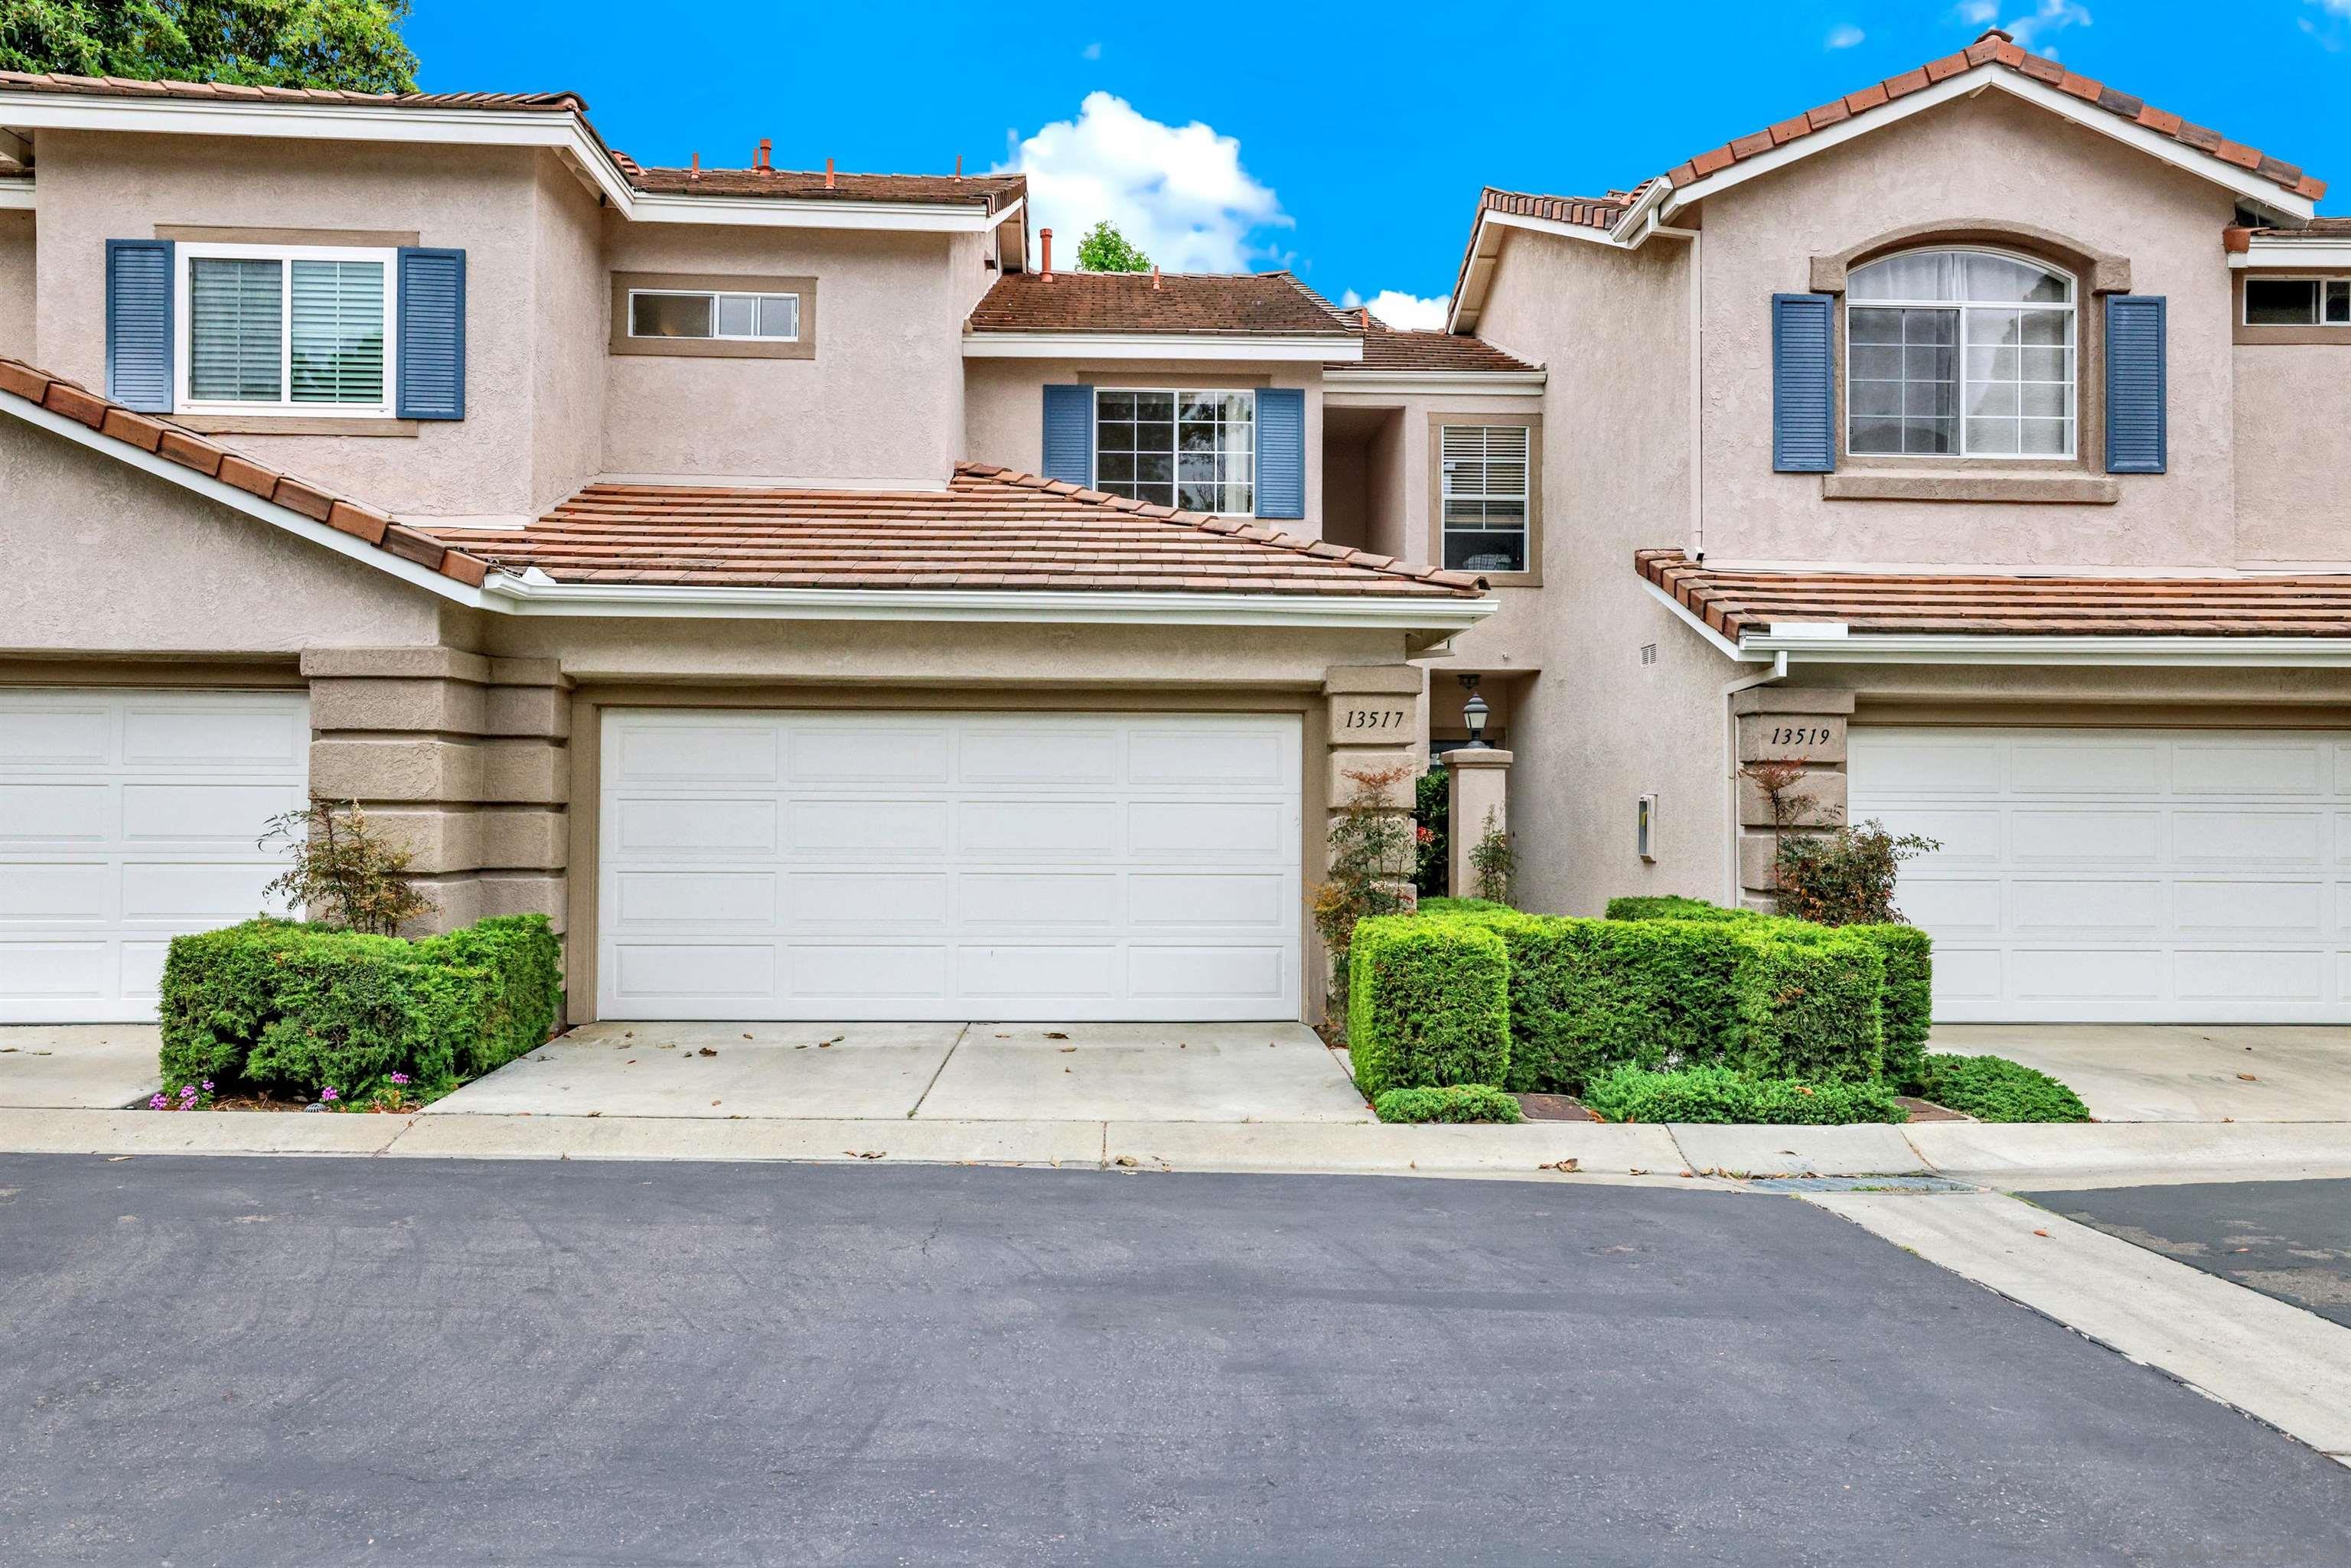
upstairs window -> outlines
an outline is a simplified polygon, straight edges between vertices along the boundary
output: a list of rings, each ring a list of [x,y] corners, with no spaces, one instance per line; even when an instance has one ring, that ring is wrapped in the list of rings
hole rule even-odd
[[[1095,395],[1094,487],[1113,495],[1201,512],[1244,517],[1254,514],[1255,394],[1248,391],[1171,391],[1099,389]]]
[[[178,404],[190,412],[379,415],[389,413],[394,370],[387,322],[393,317],[392,251],[183,245],[178,286],[188,340]]]
[[[1521,572],[1529,570],[1530,431],[1526,426],[1447,425],[1440,427],[1442,561],[1447,569],[1479,572]]]
[[[2064,458],[2075,452],[2077,338],[2074,280],[2031,260],[1985,250],[1946,249],[1899,254],[1852,270],[1847,287],[1848,450],[1857,455],[1880,455]]]
[[[2244,286],[2244,324],[2252,326],[2351,326],[2351,278],[2283,278],[2248,277]]]
[[[658,290],[632,290],[629,296],[629,336],[639,339],[675,339],[733,341],[796,341],[799,334],[799,299],[797,295]]]

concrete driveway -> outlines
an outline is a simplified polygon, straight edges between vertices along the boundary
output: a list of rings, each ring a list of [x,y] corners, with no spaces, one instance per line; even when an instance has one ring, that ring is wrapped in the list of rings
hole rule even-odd
[[[2351,1027],[2318,1026],[2001,1024],[1937,1026],[1929,1039],[1930,1051],[2004,1056],[2046,1071],[2076,1091],[2097,1120],[2108,1122],[2351,1122]]]
[[[1301,1024],[1064,1024],[637,1022],[585,1025],[433,1104],[425,1113],[990,1121],[1367,1122],[1374,1119],[1337,1057]]]
[[[0,1026],[0,1108],[74,1109],[120,1109],[148,1099],[160,1086],[158,1029],[151,1024]]]

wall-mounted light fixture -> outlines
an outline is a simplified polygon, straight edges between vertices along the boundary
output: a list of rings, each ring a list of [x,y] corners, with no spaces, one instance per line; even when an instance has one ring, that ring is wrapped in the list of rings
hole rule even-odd
[[[1483,748],[1488,745],[1483,737],[1489,713],[1489,706],[1478,692],[1479,674],[1465,674],[1457,677],[1468,695],[1463,708],[1463,719],[1469,737],[1468,744],[1471,747]]]

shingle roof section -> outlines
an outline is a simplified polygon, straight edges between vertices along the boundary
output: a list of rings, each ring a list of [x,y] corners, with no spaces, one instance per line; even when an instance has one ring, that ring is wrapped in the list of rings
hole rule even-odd
[[[1994,27],[1967,47],[1706,152],[1667,172],[1664,178],[1678,189],[1735,164],[1855,117],[1970,69],[1997,64],[2157,133],[2252,172],[2271,183],[2314,201],[2325,193],[2325,184],[2287,163],[2071,70],[2053,59],[2032,55],[2014,43],[2009,34]]]
[[[1431,329],[1400,329],[1389,326],[1365,309],[1343,311],[1349,319],[1356,321],[1363,344],[1362,360],[1333,367],[1343,371],[1532,373],[1540,368],[1509,354],[1477,337]]]
[[[516,573],[534,567],[559,582],[868,590],[1223,592],[1462,599],[1482,593],[1483,580],[1290,535],[1249,519],[1217,517],[1152,506],[987,465],[961,464],[946,491],[893,492],[761,489],[600,483],[580,491],[526,529],[464,531],[465,549]]]
[[[2351,638],[2351,575],[2204,578],[2026,577],[1983,574],[1894,574],[1750,570],[1699,567],[1677,549],[1636,551],[1635,570],[1728,640],[1767,629],[1774,622],[1842,622],[1852,634],[1931,634],[2291,637]]]
[[[26,91],[129,97],[281,103],[339,104],[429,109],[467,109],[586,112],[585,99],[571,92],[515,93],[459,92],[390,94],[332,89],[246,86],[229,83],[140,79],[0,70],[0,91]]]
[[[823,172],[747,169],[640,168],[623,155],[617,155],[632,187],[651,194],[936,204],[976,204],[990,212],[1002,210],[1025,193],[1025,175],[974,176],[842,173],[829,176]]]
[[[1110,274],[1058,272],[1009,274],[999,278],[970,315],[969,327],[976,332],[1159,333],[1176,335],[1352,336],[1352,329],[1334,308],[1286,271],[1249,274]]]
[[[0,358],[0,392],[74,420],[118,442],[225,483],[468,586],[480,586],[488,569],[483,559],[392,519],[390,514],[256,462],[164,419],[135,412],[72,382],[13,359]]]

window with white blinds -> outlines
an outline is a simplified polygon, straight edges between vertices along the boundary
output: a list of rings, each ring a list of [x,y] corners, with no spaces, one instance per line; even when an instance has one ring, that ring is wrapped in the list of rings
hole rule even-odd
[[[389,413],[395,256],[390,250],[183,246],[180,293],[188,349],[179,403],[188,412],[381,415]]]
[[[1530,549],[1530,429],[1525,426],[1444,425],[1440,431],[1443,565],[1448,569],[1480,572],[1528,570]]]

